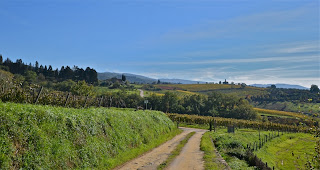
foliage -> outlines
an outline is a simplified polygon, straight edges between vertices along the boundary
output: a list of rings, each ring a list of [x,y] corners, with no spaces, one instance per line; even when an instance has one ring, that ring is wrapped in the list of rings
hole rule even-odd
[[[232,96],[226,95],[219,93],[213,92],[207,96],[201,95],[187,95],[180,98],[175,94],[170,92],[166,92],[164,96],[150,95],[152,96],[147,97],[151,104],[152,108],[166,112],[185,114],[208,115],[232,118],[243,119],[248,119],[252,120],[258,118],[256,113],[246,100]]]
[[[310,92],[313,93],[319,93],[319,91],[320,91],[318,86],[316,85],[311,85]]]
[[[204,150],[204,158],[203,156],[205,163],[205,169],[210,170],[214,170],[227,169],[226,166],[227,165],[222,164],[220,160],[219,162],[219,155],[216,154],[218,154],[215,150],[215,149],[214,145],[210,136],[210,132],[206,132],[202,137],[201,139],[200,148],[203,152]]]
[[[292,89],[272,88],[268,88],[267,90],[268,94],[263,95],[255,96],[250,97],[250,101],[257,102],[275,102],[294,101],[305,102],[309,102],[309,98],[310,100],[311,98],[313,103],[317,103],[320,102],[320,97],[317,93],[313,93],[307,90]]]
[[[280,111],[274,110],[263,109],[257,108],[255,108],[253,109],[260,113],[266,114],[279,115],[283,116],[287,116],[295,118],[299,118],[303,119],[307,118],[307,116],[302,114],[291,112]]]
[[[87,84],[84,80],[82,81],[78,81],[75,85],[71,87],[71,92],[76,95],[84,96],[88,95],[92,95],[92,91],[93,87],[92,85],[87,85]]]
[[[262,108],[270,110],[276,110],[290,112],[295,112],[298,114],[300,113],[314,117],[320,117],[320,103],[308,103],[296,101],[292,102],[293,101],[286,101],[284,102],[261,102],[263,103],[257,102],[251,102],[251,104],[255,107]]]
[[[41,66],[37,61],[33,67],[31,63],[28,65],[24,63],[21,59],[16,60],[16,62],[12,62],[8,57],[4,62],[0,64],[2,69],[3,68],[8,68],[8,72],[9,71],[14,74],[18,74],[23,75],[26,77],[26,81],[30,83],[36,83],[36,77],[38,81],[42,81],[46,80],[53,81],[64,81],[70,79],[75,81],[79,81],[83,80],[87,82],[88,83],[93,84],[98,82],[96,70],[92,69],[93,68],[87,67],[85,70],[76,66],[75,65],[72,69],[68,66],[64,67],[63,65],[60,70],[56,69],[55,71],[50,64],[47,68],[47,66]]]
[[[58,107],[24,104],[0,103],[0,169],[72,169],[110,169],[160,144],[177,133],[176,126],[163,113],[155,111],[135,111],[128,109],[112,109],[100,108],[74,109]]]
[[[309,130],[307,127],[301,126],[288,125],[284,124],[266,122],[258,121],[246,120],[227,118],[218,117],[204,116],[191,115],[181,114],[167,114],[169,118],[173,121],[178,122],[182,122],[188,124],[193,124],[206,125],[206,127],[209,127],[210,122],[215,124],[214,125],[218,127],[221,126],[225,126],[223,127],[234,125],[235,127],[244,128],[262,129],[269,130],[278,130],[282,131],[299,132],[309,132]]]

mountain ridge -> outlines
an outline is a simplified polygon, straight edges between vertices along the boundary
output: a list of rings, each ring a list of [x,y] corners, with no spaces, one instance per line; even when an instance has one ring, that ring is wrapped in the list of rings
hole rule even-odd
[[[249,86],[259,87],[266,88],[272,86],[270,85],[274,85],[277,87],[275,88],[280,88],[293,89],[308,90],[309,88],[302,86],[298,85],[286,84],[278,83],[276,84],[252,84]]]
[[[111,79],[111,78],[115,77],[119,79],[121,79],[122,75],[125,75],[127,80],[132,83],[150,84],[155,83],[159,80],[163,83],[182,84],[205,84],[206,82],[201,81],[197,81],[181,79],[174,79],[164,78],[156,79],[148,77],[141,75],[134,74],[130,73],[122,73],[108,72],[104,72],[102,73],[98,73],[98,79],[101,80]],[[279,83],[275,84],[277,88],[295,89],[308,90],[309,88],[302,86],[298,85],[286,84]],[[266,87],[270,87],[272,84],[251,84],[250,86],[266,88]]]

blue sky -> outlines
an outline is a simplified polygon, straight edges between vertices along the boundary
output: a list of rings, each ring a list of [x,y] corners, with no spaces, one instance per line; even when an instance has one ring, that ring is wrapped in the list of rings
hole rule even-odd
[[[155,78],[177,78],[201,81],[217,82],[225,79],[236,82],[244,82],[248,84],[259,83],[277,83],[298,84],[308,87],[312,84],[320,85],[320,61],[319,0],[280,0],[276,1],[268,0],[180,0],[130,0],[107,1],[93,0],[89,1],[71,0],[0,0],[0,54],[13,60],[20,58],[24,61],[33,63],[37,60],[41,64],[60,68],[63,65],[86,67],[93,67],[99,72],[125,72],[139,74]]]

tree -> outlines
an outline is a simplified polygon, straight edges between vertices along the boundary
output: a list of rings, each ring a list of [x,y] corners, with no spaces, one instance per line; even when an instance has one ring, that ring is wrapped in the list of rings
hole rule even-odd
[[[274,89],[277,87],[273,84],[272,86],[271,84],[271,88]]]
[[[122,82],[125,82],[126,81],[126,77],[123,73],[122,75]]]
[[[25,75],[25,77],[26,81],[30,83],[34,83],[37,77],[37,76],[36,72],[32,71],[27,71]]]
[[[92,92],[92,88],[94,88],[90,85],[89,87],[87,84],[84,80],[82,81],[78,81],[75,85],[71,87],[71,92],[74,94],[82,96],[90,95]]]
[[[1,54],[0,55],[0,63],[2,66],[3,62],[3,58]]]
[[[241,88],[245,88],[247,85],[245,83],[241,83]]]
[[[311,85],[310,92],[314,93],[318,93],[320,91],[317,85]]]
[[[161,84],[160,80],[158,78],[157,84]]]

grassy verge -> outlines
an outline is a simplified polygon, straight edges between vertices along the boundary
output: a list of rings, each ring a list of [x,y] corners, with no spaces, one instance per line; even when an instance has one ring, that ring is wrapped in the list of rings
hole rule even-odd
[[[202,137],[201,139],[200,148],[203,152],[204,150],[204,158],[203,156],[205,163],[205,169],[208,170],[216,170],[225,169],[225,165],[220,162],[217,160],[218,156],[215,151],[215,148],[210,136],[210,132],[206,132]]]
[[[270,167],[275,167],[275,169],[305,169],[305,163],[309,160],[310,162],[315,151],[316,139],[312,135],[308,134],[298,133],[293,134],[286,134],[269,142],[259,150],[255,152],[258,157],[262,159],[262,161],[267,162]]]
[[[315,152],[315,143],[316,139],[310,134],[298,133],[294,133],[284,134],[280,133],[280,137],[276,137],[264,144],[262,148],[257,151],[254,151],[258,158],[261,158],[263,162],[267,162],[269,167],[275,167],[275,169],[305,169],[305,164],[307,160],[311,160]],[[215,132],[209,132],[212,138],[218,151],[227,162],[229,166],[233,169],[254,169],[254,167],[250,167],[248,163],[243,159],[245,157],[246,151],[245,149],[247,144],[259,141],[259,131],[252,129],[238,129],[233,133],[227,133],[227,129],[219,129]],[[260,135],[263,140],[266,135],[272,134],[272,132],[268,131],[260,131]]]
[[[181,141],[180,142],[175,149],[171,152],[169,158],[168,156],[167,160],[160,164],[157,168],[159,170],[165,169],[180,153],[182,150],[182,149],[188,141],[195,133],[196,132],[192,132],[190,133]]]
[[[0,169],[111,169],[159,145],[180,132],[176,126],[164,113],[155,111],[135,111],[131,109],[117,109],[97,108],[77,109],[58,107],[25,104],[3,103],[0,102]]]

